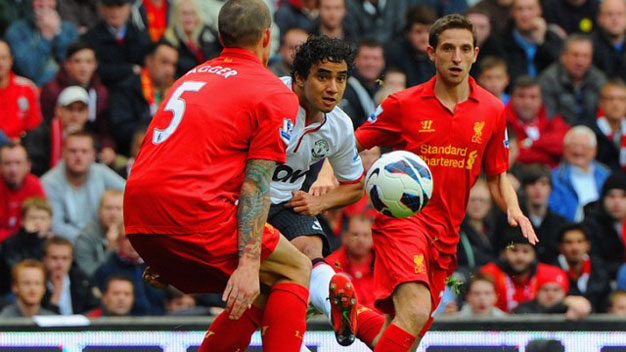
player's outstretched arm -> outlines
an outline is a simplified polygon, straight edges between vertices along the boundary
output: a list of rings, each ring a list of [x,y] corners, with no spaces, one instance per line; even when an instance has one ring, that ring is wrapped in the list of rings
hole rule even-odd
[[[239,263],[229,280],[223,295],[230,319],[239,319],[245,310],[249,308],[260,292],[259,275],[262,237],[270,205],[269,190],[270,181],[276,165],[275,161],[256,159],[251,159],[246,163],[245,178],[241,188],[237,214],[238,222]]]
[[[346,184],[340,185],[321,195],[314,195],[301,191],[295,191],[292,198],[285,206],[292,207],[294,211],[303,215],[311,216],[315,216],[326,210],[332,209],[349,205],[358,201],[364,196],[364,183],[363,178],[357,182],[352,184]]]
[[[506,171],[498,175],[487,175],[487,182],[491,193],[495,202],[501,209],[507,213],[508,221],[511,226],[520,226],[522,233],[529,241],[533,245],[539,241],[529,220],[521,211],[515,191],[508,178]]]

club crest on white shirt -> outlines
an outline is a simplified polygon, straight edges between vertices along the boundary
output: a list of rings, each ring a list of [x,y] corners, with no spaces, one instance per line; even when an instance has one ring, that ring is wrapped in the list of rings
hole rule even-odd
[[[330,145],[328,141],[324,139],[320,139],[315,142],[312,149],[311,150],[312,155],[317,158],[322,158],[326,156],[329,153],[330,149]]]

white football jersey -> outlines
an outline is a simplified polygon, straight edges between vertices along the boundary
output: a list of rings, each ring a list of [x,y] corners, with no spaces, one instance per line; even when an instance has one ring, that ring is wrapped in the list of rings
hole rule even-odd
[[[320,123],[315,123],[305,126],[306,118],[306,111],[300,106],[294,126],[290,126],[291,132],[287,141],[286,163],[276,167],[270,186],[271,203],[276,204],[290,200],[292,196],[292,191],[300,190],[310,167],[324,158],[328,158],[334,170],[337,180],[341,183],[348,183],[358,181],[363,175],[363,167],[361,159],[357,151],[353,126],[351,120],[339,107],[335,107],[331,112],[324,115],[324,120]],[[293,89],[291,76],[280,78],[286,85]]]

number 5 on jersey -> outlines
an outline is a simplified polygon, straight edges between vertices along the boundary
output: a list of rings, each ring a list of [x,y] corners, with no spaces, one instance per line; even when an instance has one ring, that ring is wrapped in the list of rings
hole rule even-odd
[[[174,92],[165,105],[164,111],[172,111],[173,117],[169,125],[163,130],[155,128],[152,140],[153,144],[160,144],[167,140],[177,129],[184,115],[186,107],[186,102],[180,95],[188,91],[198,92],[207,82],[188,81],[181,84]]]

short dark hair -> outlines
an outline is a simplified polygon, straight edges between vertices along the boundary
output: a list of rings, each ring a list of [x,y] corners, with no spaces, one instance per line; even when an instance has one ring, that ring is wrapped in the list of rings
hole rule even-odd
[[[310,36],[307,41],[298,47],[294,59],[292,73],[292,78],[295,78],[296,74],[305,79],[307,78],[313,65],[327,61],[337,63],[345,62],[349,71],[351,71],[354,65],[354,59],[355,55],[354,51],[348,42],[323,35],[321,36]]]
[[[486,56],[480,61],[479,66],[479,71],[481,75],[484,71],[494,68],[499,67],[505,68],[503,69],[507,72],[507,66],[506,62],[503,58],[496,56]]]
[[[270,27],[272,19],[268,8],[266,4],[259,0],[228,0],[222,7],[218,16],[218,30],[223,44],[225,48],[236,47],[242,47],[256,44],[262,37],[264,31]]]
[[[374,48],[378,48],[383,49],[383,45],[377,39],[370,37],[366,37],[364,38],[358,42],[357,47],[357,54],[363,47]]]
[[[116,281],[125,281],[129,283],[133,289],[133,295],[134,293],[134,284],[132,280],[127,276],[122,274],[113,274],[107,278],[104,287],[105,291],[102,293],[106,293],[109,289],[110,285],[111,282]]]
[[[27,160],[29,160],[28,151],[24,145],[20,143],[17,143],[12,141],[7,143],[6,144],[0,145],[0,162],[1,160],[2,152],[6,149],[8,150],[18,148],[20,148],[24,150],[27,156]]]
[[[438,17],[436,11],[432,6],[424,4],[420,4],[410,8],[406,13],[405,26],[404,30],[408,33],[415,24],[432,25],[436,21]]]
[[[513,84],[512,91],[514,91],[519,88],[527,88],[531,87],[540,86],[539,80],[529,75],[522,75],[518,77],[517,77],[514,82]]]
[[[579,231],[583,233],[586,240],[589,241],[590,239],[585,226],[581,223],[566,223],[559,228],[558,237],[558,243],[563,243],[565,236],[568,232],[575,231]]]
[[[95,150],[96,149],[95,138],[92,134],[86,131],[83,130],[79,131],[75,131],[68,134],[65,139],[66,143],[65,143],[67,146],[67,140],[71,137],[81,137],[88,138],[91,140],[93,149]]]
[[[45,257],[47,254],[50,246],[54,245],[63,246],[67,246],[73,249],[74,248],[72,242],[67,239],[63,237],[58,236],[54,236],[49,238],[44,242],[44,243],[42,247],[42,257]]]
[[[69,45],[66,52],[66,60],[68,60],[75,54],[80,51],[85,50],[90,50],[94,52],[95,55],[95,51],[93,47],[87,42],[83,40],[77,40]]]
[[[525,166],[522,171],[520,176],[521,180],[521,185],[522,189],[529,185],[536,183],[540,178],[546,178],[552,187],[551,178],[552,172],[549,166],[544,164],[531,164]]]
[[[485,17],[489,18],[491,24],[491,18],[489,11],[482,7],[476,6],[475,4],[475,6],[468,8],[465,12],[465,16],[472,14],[477,14],[487,16]]]
[[[466,29],[472,33],[473,41],[473,46],[477,48],[477,39],[474,28],[473,24],[467,20],[467,18],[459,14],[450,14],[438,19],[435,23],[431,26],[429,36],[429,45],[435,49],[438,44],[439,37],[445,30],[452,29]]]
[[[150,45],[148,50],[146,56],[154,56],[156,52],[160,47],[165,46],[170,48],[178,52],[178,48],[176,48],[173,44],[166,40],[161,40],[159,41]]]
[[[573,33],[568,36],[563,43],[562,49],[562,53],[568,50],[570,46],[573,42],[588,42],[590,43],[592,47],[592,52],[593,50],[593,41],[589,35],[578,33]]]

